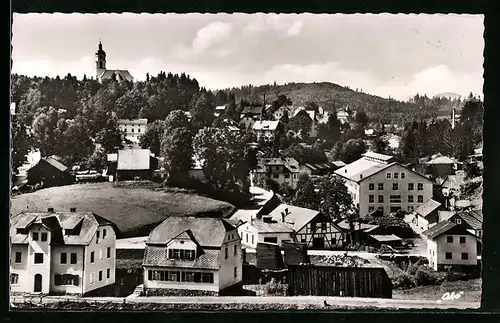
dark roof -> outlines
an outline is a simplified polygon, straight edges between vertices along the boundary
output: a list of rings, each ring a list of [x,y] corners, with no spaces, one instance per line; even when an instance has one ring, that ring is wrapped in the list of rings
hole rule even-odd
[[[221,250],[204,249],[201,254],[194,261],[184,260],[168,259],[168,250],[166,247],[148,246],[145,249],[143,261],[143,266],[173,267],[176,268],[188,268],[211,269],[219,269],[220,258]]]
[[[414,211],[423,217],[425,218],[426,217],[431,213],[440,207],[441,207],[442,204],[432,199],[429,199],[428,201],[421,205],[417,207],[418,208]]]
[[[244,114],[261,114],[263,112],[264,108],[263,106],[252,107],[248,106],[246,107],[245,107],[241,113]]]
[[[444,221],[438,223],[422,233],[425,236],[431,239],[434,239],[439,236],[445,233],[451,229],[456,227],[458,225],[449,221]]]
[[[145,244],[158,245],[166,245],[171,240],[180,234],[185,231],[190,230],[197,243],[203,247],[221,247],[227,231],[234,230],[235,226],[223,219],[218,217],[175,216],[171,216],[166,219],[159,225],[153,229],[148,238]]]
[[[482,229],[483,220],[482,213],[477,212],[472,210],[468,210],[466,211],[460,212],[454,215],[453,217],[457,216],[461,218],[471,226],[474,230],[478,230]]]
[[[88,245],[91,241],[95,233],[100,226],[109,225],[118,233],[115,224],[91,212],[47,212],[43,213],[23,212],[10,218],[11,227],[10,231],[12,243],[17,244],[27,244],[29,235],[18,233],[18,229],[27,230],[31,226],[35,224],[39,224],[44,226],[53,233],[55,238],[62,237],[61,241],[53,241],[53,243],[59,243],[67,245]],[[69,235],[69,231],[74,231]]]
[[[282,202],[278,196],[275,192],[273,192],[273,196],[261,207],[257,213],[257,216],[267,215],[271,213],[275,208],[279,206]]]

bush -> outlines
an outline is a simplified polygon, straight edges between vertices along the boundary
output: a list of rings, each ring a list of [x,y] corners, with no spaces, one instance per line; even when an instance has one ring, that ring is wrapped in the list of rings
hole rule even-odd
[[[428,266],[424,265],[425,266],[420,266],[417,270],[415,274],[415,279],[418,285],[420,286],[435,285],[440,284],[443,280],[439,277],[438,273]]]
[[[287,286],[278,281],[273,277],[270,282],[266,283],[263,287],[264,287],[264,290],[265,296],[287,296]]]
[[[414,277],[406,272],[402,272],[402,273],[395,277],[394,287],[399,288],[407,289],[412,288],[417,286],[416,281]]]

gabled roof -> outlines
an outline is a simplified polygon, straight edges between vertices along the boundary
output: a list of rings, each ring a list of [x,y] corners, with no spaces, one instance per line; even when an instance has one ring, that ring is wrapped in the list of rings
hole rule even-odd
[[[257,231],[259,233],[293,233],[294,231],[290,224],[284,223],[280,221],[277,221],[269,223],[262,221],[264,220],[255,219],[247,223],[247,225],[253,226]]]
[[[120,80],[124,79],[128,81],[133,81],[134,79],[128,70],[106,70],[98,77],[104,80],[106,79],[110,79],[113,75],[114,73]]]
[[[127,149],[123,150],[118,150],[118,159],[117,170],[148,170],[150,167],[150,149]]]
[[[444,156],[440,154],[436,154],[438,155],[433,155],[430,159],[423,162],[425,164],[454,164],[458,162],[454,159],[447,156]]]
[[[279,124],[279,121],[275,121],[265,120],[263,121],[255,121],[252,128],[256,131],[266,130],[270,130],[272,131],[276,130]]]
[[[439,202],[432,199],[429,199],[428,201],[421,205],[417,207],[418,208],[414,211],[423,217],[425,218],[431,213],[440,207],[441,207],[442,204]]]
[[[483,221],[482,213],[477,212],[472,210],[468,210],[466,211],[460,212],[451,217],[459,217],[469,224],[474,230],[480,230],[482,229]]]
[[[271,198],[267,201],[265,203],[257,212],[257,216],[266,215],[267,215],[272,212],[275,208],[282,204],[282,202],[279,197],[274,191],[273,194]]]
[[[37,223],[43,225],[49,229],[53,235],[62,237],[61,243],[67,245],[88,245],[91,241],[96,231],[100,226],[109,225],[118,233],[118,229],[114,223],[95,214],[90,212],[41,212],[37,213],[31,212],[24,212],[10,218],[10,222],[11,226],[10,230],[11,240],[13,244],[26,244],[28,241],[28,235],[18,233],[18,229],[25,230]],[[75,231],[71,235],[65,230],[71,230]]]
[[[252,107],[248,106],[246,107],[244,107],[243,112],[242,110],[241,114],[261,114],[263,112],[264,108],[263,106]]]
[[[60,171],[63,172],[67,170],[69,168],[60,162],[55,158],[51,156],[52,157],[49,157],[43,158],[43,160]]]
[[[445,233],[451,229],[456,227],[458,225],[449,221],[444,221],[438,223],[422,233],[422,234],[430,239],[434,239],[439,236]]]
[[[340,167],[331,162],[326,162],[328,163],[315,163],[317,164],[306,163],[303,165],[310,169],[314,171],[319,170],[334,170],[339,168]]]
[[[292,158],[286,157],[288,158],[258,158],[256,171],[257,173],[261,173],[266,171],[266,167],[264,166],[284,166],[284,172],[297,173],[299,172],[299,165],[297,161],[293,158]]]
[[[370,235],[372,238],[380,242],[398,241],[399,241],[403,240],[399,237],[393,234],[389,235]]]
[[[362,155],[362,156],[367,158],[376,160],[381,161],[385,161],[383,162],[389,163],[395,160],[395,157],[390,155],[387,155],[369,151],[363,154]]]
[[[119,124],[128,125],[136,125],[134,124],[141,125],[147,125],[148,121],[146,118],[141,118],[139,119],[120,119],[116,122]]]
[[[168,249],[164,246],[146,246],[144,253],[143,266],[162,267],[185,268],[212,269],[219,269],[221,250],[205,249],[194,261],[173,259],[168,259]]]
[[[193,236],[201,247],[221,247],[227,231],[236,229],[233,225],[221,218],[217,217],[176,216],[170,216],[154,229],[151,232],[146,243],[148,245],[165,245],[174,238],[187,230],[190,230]]]
[[[446,188],[458,190],[460,190],[461,186],[466,183],[465,182],[465,178],[466,176],[464,172],[456,172],[456,174],[452,175],[448,175],[441,185]]]
[[[315,210],[293,206],[285,204],[281,204],[268,214],[273,220],[278,222],[282,222],[282,213],[287,213],[285,219],[285,223],[288,223],[293,230],[298,231],[304,227],[308,223],[318,215],[321,213]]]

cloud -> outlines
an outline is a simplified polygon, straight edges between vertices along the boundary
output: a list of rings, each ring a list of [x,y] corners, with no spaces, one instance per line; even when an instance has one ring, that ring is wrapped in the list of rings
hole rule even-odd
[[[224,43],[230,36],[234,27],[231,23],[215,21],[208,24],[199,30],[196,35],[190,47],[183,46],[179,46],[177,49],[178,54],[182,57],[188,57],[193,55],[197,55],[205,52],[214,46],[218,44]]]
[[[301,20],[297,20],[299,21],[295,21],[287,30],[287,35],[290,36],[296,36],[300,34],[303,26],[303,21]]]
[[[245,26],[242,30],[242,35],[256,35],[262,33],[266,31],[278,31],[281,35],[292,36],[296,36],[300,34],[305,23],[301,20],[294,19],[296,15],[284,14],[269,14],[267,15],[257,15],[253,17],[252,21]]]

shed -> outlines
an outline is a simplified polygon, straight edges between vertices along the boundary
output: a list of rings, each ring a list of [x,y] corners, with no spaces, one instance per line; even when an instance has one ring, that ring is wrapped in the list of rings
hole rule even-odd
[[[117,178],[120,180],[132,180],[138,177],[142,179],[151,179],[153,171],[157,168],[158,164],[158,159],[152,156],[149,149],[127,149],[118,151],[117,162]]]
[[[401,247],[402,245],[402,239],[399,237],[393,234],[387,235],[380,235],[368,234],[367,237],[370,244],[376,248],[380,248],[383,244],[389,245],[393,247]]]
[[[31,185],[39,184],[43,183],[43,187],[59,186],[73,184],[74,178],[69,171],[68,167],[60,162],[55,156],[42,158],[35,166],[27,170],[27,176],[28,184]]]

